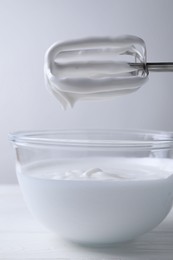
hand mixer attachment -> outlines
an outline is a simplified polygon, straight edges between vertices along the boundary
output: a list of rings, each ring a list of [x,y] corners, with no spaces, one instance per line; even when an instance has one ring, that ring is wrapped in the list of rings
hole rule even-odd
[[[114,38],[89,38],[65,42],[63,43],[55,44],[49,48],[45,56],[45,65],[44,69],[46,82],[49,89],[60,102],[63,108],[65,109],[69,106],[73,106],[76,101],[81,99],[85,100],[87,99],[91,100],[111,98],[117,95],[127,94],[135,91],[141,87],[146,82],[148,78],[149,71],[173,71],[173,63],[146,63],[146,47],[144,42],[142,39],[135,36],[121,36]]]

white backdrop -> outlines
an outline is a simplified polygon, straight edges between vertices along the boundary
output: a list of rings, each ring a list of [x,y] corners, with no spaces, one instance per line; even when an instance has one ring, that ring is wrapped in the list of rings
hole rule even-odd
[[[148,55],[148,61],[173,61],[173,0],[155,0],[149,1],[131,0],[29,0],[0,0],[0,116],[1,120],[0,131],[0,183],[11,183],[16,182],[14,163],[14,156],[12,148],[8,141],[8,133],[17,130],[32,130],[70,128],[141,128],[173,131],[173,83],[173,73],[150,74],[150,80],[136,93],[126,96],[118,97],[112,101],[98,102],[77,103],[74,109],[63,112],[57,102],[45,89],[43,75],[43,60],[46,49],[55,41],[63,41],[69,39],[90,36],[115,36],[123,34],[134,34],[144,39],[147,45]]]

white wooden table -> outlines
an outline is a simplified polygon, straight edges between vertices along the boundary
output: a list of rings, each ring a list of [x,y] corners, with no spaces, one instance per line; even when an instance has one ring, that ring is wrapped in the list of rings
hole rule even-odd
[[[123,260],[127,259],[136,260],[150,260],[154,259],[161,260],[173,260],[173,210],[163,223],[150,233],[144,235],[137,240],[130,243],[112,248],[86,248],[75,245],[62,240],[43,228],[31,215],[28,211],[23,200],[19,187],[16,185],[10,185],[8,186],[0,185],[0,259],[39,259],[84,260]]]

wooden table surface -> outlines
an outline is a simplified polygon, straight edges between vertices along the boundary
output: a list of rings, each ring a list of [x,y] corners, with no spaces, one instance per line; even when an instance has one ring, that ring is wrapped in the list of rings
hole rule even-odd
[[[162,260],[173,260],[173,210],[168,216],[163,223],[159,225],[156,229],[144,235],[138,239],[130,243],[112,248],[88,248],[75,245],[62,240],[41,226],[30,214],[23,200],[19,187],[16,185],[0,185],[0,259],[39,259],[84,260],[123,260],[127,259],[140,260],[146,259],[147,260],[153,259]]]

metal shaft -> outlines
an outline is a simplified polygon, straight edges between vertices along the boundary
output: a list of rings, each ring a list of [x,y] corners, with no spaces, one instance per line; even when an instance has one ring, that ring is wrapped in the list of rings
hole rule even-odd
[[[173,62],[150,62],[145,64],[137,63],[130,63],[130,66],[133,66],[139,69],[146,70],[153,72],[173,72]]]

